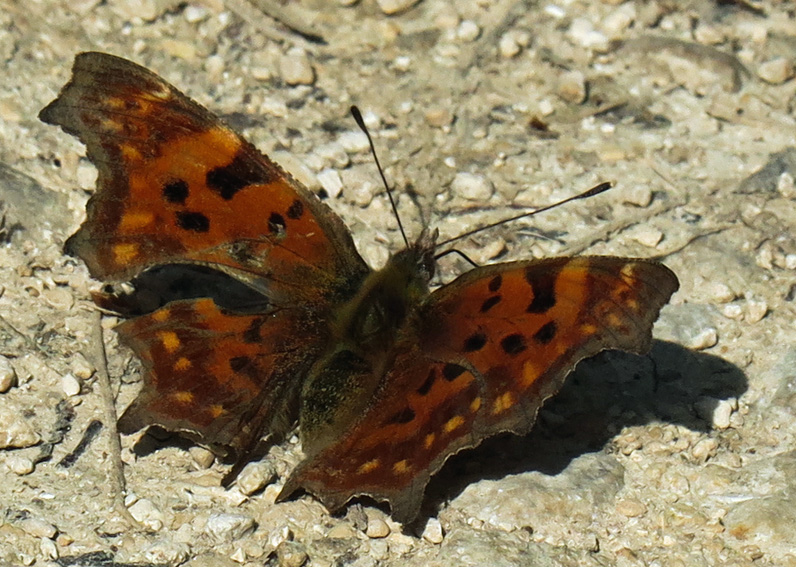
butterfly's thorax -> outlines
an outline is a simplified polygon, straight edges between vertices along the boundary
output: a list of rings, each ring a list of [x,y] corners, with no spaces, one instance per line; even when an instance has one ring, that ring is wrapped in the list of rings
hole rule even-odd
[[[364,408],[363,400],[368,400],[378,388],[384,374],[392,366],[396,343],[415,319],[413,315],[429,293],[429,282],[433,273],[434,262],[432,241],[424,236],[415,244],[392,256],[383,269],[369,273],[354,297],[335,311],[330,318],[330,347],[312,368],[302,394],[303,404],[300,423],[305,452],[312,454],[314,447],[323,447],[327,438],[359,416]]]

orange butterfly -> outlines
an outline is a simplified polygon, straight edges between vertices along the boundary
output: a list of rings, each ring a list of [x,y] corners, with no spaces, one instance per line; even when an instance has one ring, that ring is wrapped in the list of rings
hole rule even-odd
[[[117,328],[120,337],[140,357],[145,371],[143,390],[120,419],[120,429],[127,434],[154,423],[181,433],[237,460],[233,475],[246,463],[264,434],[281,441],[298,420],[305,458],[287,480],[280,499],[303,487],[334,511],[357,494],[388,501],[397,520],[408,521],[417,515],[426,484],[449,456],[499,432],[528,433],[544,400],[555,394],[577,362],[607,348],[642,353],[649,349],[652,323],[679,283],[673,272],[657,262],[613,257],[568,257],[505,263],[477,268],[431,293],[428,285],[435,272],[435,236],[426,232],[375,272],[360,257],[342,220],[312,193],[209,112],[151,72],[124,59],[96,52],[77,55],[71,81],[39,117],[80,138],[99,171],[98,190],[88,203],[87,219],[66,248],[83,259],[94,277],[108,282],[137,281],[140,289],[132,296],[97,294],[96,301],[132,317]]]

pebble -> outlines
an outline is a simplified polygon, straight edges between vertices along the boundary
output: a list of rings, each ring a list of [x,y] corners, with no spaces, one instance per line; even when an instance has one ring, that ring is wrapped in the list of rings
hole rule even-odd
[[[415,5],[420,0],[377,0],[377,3],[380,9],[386,14],[390,15],[399,13],[408,9]]]
[[[727,303],[735,299],[736,295],[724,282],[711,281],[705,283],[703,288],[705,293],[710,300],[717,303]]]
[[[40,437],[22,416],[22,413],[4,402],[0,407],[0,449],[19,448],[29,447],[35,445],[40,441]]]
[[[289,526],[285,525],[271,532],[268,537],[268,545],[273,549],[278,548],[282,543],[293,540],[294,536]]]
[[[343,183],[338,171],[333,169],[325,169],[317,174],[318,181],[329,197],[333,199],[337,198],[342,193],[343,187]]]
[[[579,71],[569,71],[562,74],[559,78],[557,92],[562,99],[573,104],[580,104],[585,101],[587,92],[585,77],[583,73]]]
[[[9,359],[1,354],[0,356],[0,393],[4,393],[17,384],[17,375],[15,370]]]
[[[653,197],[653,192],[651,186],[647,184],[634,184],[634,185],[623,190],[622,193],[623,202],[631,204],[642,208],[646,208],[651,204]]]
[[[150,500],[143,498],[134,502],[128,509],[134,519],[148,528],[154,531],[159,531],[163,526],[163,514]]]
[[[71,373],[67,373],[61,377],[61,387],[63,391],[67,397],[73,397],[79,394],[81,390],[81,384],[79,380]]]
[[[718,342],[718,331],[713,327],[707,327],[697,332],[690,337],[688,342],[683,346],[696,350],[703,350],[715,346]]]
[[[302,51],[292,51],[287,54],[282,56],[279,63],[280,77],[289,85],[310,85],[314,83],[315,79],[315,71],[306,54]]]
[[[77,352],[71,361],[70,366],[73,374],[81,380],[86,380],[92,377],[95,371],[94,367],[90,364],[82,354],[78,353]]]
[[[778,57],[761,64],[757,69],[757,73],[760,78],[766,82],[772,84],[782,84],[794,76],[794,65],[790,60],[783,57]]]
[[[507,33],[500,37],[498,45],[499,52],[502,57],[508,59],[512,58],[519,54],[521,50],[521,46],[518,42],[515,34]]]
[[[608,39],[604,34],[594,29],[592,22],[588,19],[584,18],[575,18],[572,22],[568,31],[568,35],[576,44],[586,48],[593,48],[599,51],[603,51],[607,50],[609,44]]]
[[[437,107],[430,107],[425,113],[426,122],[431,126],[441,128],[450,125],[454,119],[454,115],[449,108]]]
[[[339,523],[334,526],[327,532],[326,537],[332,539],[341,539],[356,538],[357,535],[355,531],[352,527],[345,523]]]
[[[57,533],[57,528],[53,525],[41,519],[29,517],[19,522],[19,526],[27,533],[36,537],[51,539],[55,537]]]
[[[647,512],[647,508],[643,502],[635,499],[624,499],[626,500],[621,500],[616,504],[615,508],[618,513],[626,517],[636,517],[641,516]]]
[[[356,131],[350,131],[341,133],[336,140],[338,141],[348,153],[361,153],[369,150],[369,143],[366,135],[358,130]]]
[[[59,558],[58,550],[55,542],[49,539],[41,539],[40,541],[39,548],[41,555],[45,558],[53,560]]]
[[[781,173],[777,181],[777,190],[782,197],[789,199],[796,199],[796,182],[790,172],[786,171]]]
[[[444,538],[443,530],[440,521],[436,518],[430,518],[426,524],[422,534],[422,538],[427,541],[434,544],[441,544]]]
[[[35,469],[33,461],[29,458],[16,455],[9,455],[5,461],[7,466],[10,471],[19,476],[23,476],[32,473]]]
[[[737,303],[732,303],[725,305],[722,309],[722,314],[726,317],[730,319],[739,320],[743,318],[743,309],[741,305]]]
[[[306,563],[308,559],[308,555],[303,546],[297,542],[287,541],[279,545],[279,546],[276,550],[277,559],[279,567],[300,567]]]
[[[260,462],[248,464],[240,474],[236,482],[237,486],[243,494],[250,495],[260,491],[268,484],[272,483],[276,477],[276,471],[271,463]]]
[[[376,517],[369,517],[365,533],[369,538],[383,538],[388,536],[391,530],[388,524],[382,518]]]
[[[718,448],[718,440],[711,438],[706,438],[697,442],[694,446],[691,451],[692,456],[699,462],[704,462],[715,455]]]
[[[342,144],[338,141],[335,141],[319,146],[315,149],[315,153],[324,159],[327,165],[338,168],[346,168],[350,163],[350,159],[348,154]]]
[[[471,20],[464,20],[457,26],[456,35],[459,40],[466,42],[471,42],[477,39],[481,32],[479,26]]]
[[[195,446],[189,447],[189,454],[198,467],[202,469],[207,469],[215,462],[215,455],[209,450],[203,447]]]
[[[464,172],[458,172],[451,183],[451,189],[454,194],[465,199],[475,201],[486,201],[492,196],[494,189],[492,182],[483,175]]]
[[[729,428],[731,424],[731,418],[734,410],[737,409],[737,401],[734,397],[729,399],[720,400],[713,411],[712,420],[712,424],[715,429],[723,430]]]
[[[663,238],[663,232],[655,227],[647,226],[641,226],[632,233],[632,238],[637,242],[645,246],[653,248],[657,246]]]
[[[754,300],[748,300],[746,307],[747,307],[745,320],[750,323],[756,323],[762,320],[767,314],[769,310],[767,302]]]
[[[217,513],[211,515],[208,519],[205,527],[205,531],[215,537],[219,542],[226,541],[233,541],[243,537],[254,530],[256,526],[254,520],[250,517],[242,514],[222,513]]]

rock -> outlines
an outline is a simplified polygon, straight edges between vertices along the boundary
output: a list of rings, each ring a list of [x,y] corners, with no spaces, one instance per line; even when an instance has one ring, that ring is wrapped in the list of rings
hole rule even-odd
[[[141,498],[128,507],[128,510],[134,519],[148,528],[154,531],[159,531],[163,526],[163,514],[150,500]]]
[[[471,42],[477,39],[481,32],[479,26],[474,22],[470,20],[463,20],[457,28],[456,35],[459,40],[466,42]]]
[[[766,82],[772,84],[781,84],[792,78],[794,74],[794,65],[790,60],[783,57],[779,57],[760,64],[756,72],[760,78]]]
[[[435,544],[439,544],[443,542],[444,536],[442,526],[440,522],[437,518],[430,518],[426,524],[422,534],[422,538],[431,543]]]
[[[17,375],[15,370],[9,359],[1,354],[0,356],[0,393],[4,393],[17,384]]]
[[[81,384],[79,380],[71,373],[67,373],[61,377],[61,387],[64,393],[68,397],[72,397],[78,395],[81,391]]]
[[[302,51],[291,51],[280,59],[279,65],[280,75],[285,82],[289,85],[310,85],[314,83],[315,79],[315,72],[311,63],[307,55]]]
[[[253,518],[242,514],[224,513],[216,513],[209,517],[205,527],[205,531],[210,534],[219,542],[227,542],[237,540],[254,531],[256,526]]]
[[[408,9],[416,4],[421,0],[377,0],[377,3],[380,9],[386,14],[391,15],[399,13]]]
[[[566,101],[575,104],[580,104],[586,100],[587,92],[585,78],[582,72],[578,71],[569,71],[564,73],[559,77],[558,84],[558,93],[561,98]]]
[[[343,182],[337,170],[332,169],[325,169],[318,173],[317,178],[322,187],[330,198],[335,199],[342,193],[343,187]]]
[[[391,530],[388,524],[381,517],[369,517],[366,529],[366,535],[371,538],[383,538],[388,536]]]
[[[271,463],[259,462],[257,463],[251,463],[244,468],[237,479],[236,484],[242,493],[247,495],[251,495],[261,490],[268,484],[272,483],[276,476],[276,471]]]
[[[4,400],[0,407],[0,449],[19,448],[29,447],[35,445],[40,442],[40,437],[28,423],[23,416],[23,412],[19,411]]]
[[[463,172],[458,172],[451,183],[451,190],[457,196],[468,200],[481,202],[486,201],[493,195],[494,187],[490,180],[482,175]]]

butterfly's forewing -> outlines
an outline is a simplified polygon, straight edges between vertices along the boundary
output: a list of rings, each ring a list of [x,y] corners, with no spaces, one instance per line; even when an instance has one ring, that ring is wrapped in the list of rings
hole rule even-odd
[[[123,282],[148,267],[172,263],[201,263],[224,269],[255,287],[277,294],[281,286],[287,287],[286,293],[296,297],[341,278],[367,272],[342,221],[297,181],[211,114],[153,73],[129,61],[103,53],[88,52],[76,56],[72,78],[56,99],[40,113],[41,120],[60,126],[86,144],[88,157],[99,169],[98,190],[89,202],[87,221],[66,247],[86,261],[94,278]],[[314,286],[295,285],[309,280]]]
[[[427,481],[449,456],[462,449],[475,446],[486,437],[502,431],[528,432],[543,401],[558,391],[564,379],[578,361],[607,348],[642,353],[650,347],[652,325],[662,307],[679,285],[675,276],[666,267],[652,262],[605,257],[582,257],[501,264],[473,270],[431,295],[399,341],[394,364],[384,378],[376,400],[339,441],[300,465],[285,487],[285,493],[303,486],[332,508],[338,507],[354,495],[363,493],[389,502],[397,519],[410,520],[416,516]]]
[[[149,268],[171,264],[197,264],[224,272],[263,295],[259,311],[222,309],[210,299],[183,299],[120,325],[119,334],[144,363],[144,388],[121,419],[121,430],[130,432],[153,423],[187,433],[212,447],[228,445],[242,458],[263,433],[283,434],[295,421],[301,377],[329,338],[321,323],[332,305],[354,291],[369,269],[358,254],[343,222],[304,187],[206,110],[150,71],[124,59],[101,53],[84,53],[76,56],[72,78],[57,98],[40,113],[41,120],[60,126],[86,144],[88,157],[98,168],[97,190],[89,202],[85,224],[67,243],[67,249],[81,257],[98,280],[125,281]],[[96,295],[102,305],[121,305],[121,311],[136,312],[128,298]],[[213,296],[225,298],[223,285]]]

